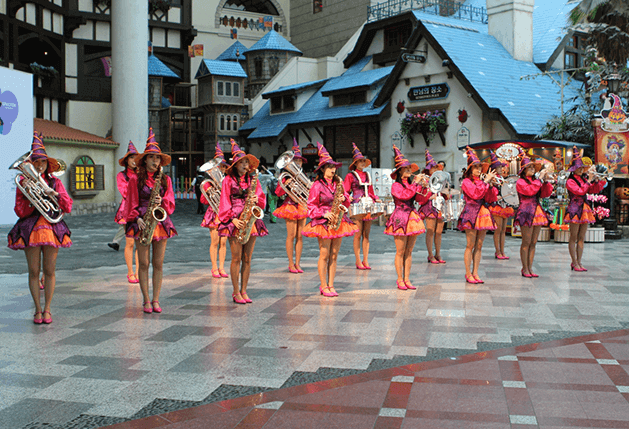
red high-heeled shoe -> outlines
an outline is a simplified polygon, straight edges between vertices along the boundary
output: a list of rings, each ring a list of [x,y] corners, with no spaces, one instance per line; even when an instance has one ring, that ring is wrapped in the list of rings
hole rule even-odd
[[[162,312],[162,308],[160,306],[159,301],[155,300],[151,302],[153,309],[153,311],[157,313],[161,313]]]
[[[465,275],[465,279],[467,283],[473,284],[477,284],[477,282],[473,275],[471,274],[469,275]]]
[[[432,264],[438,264],[440,263],[436,258],[428,256],[427,259],[428,262]]]
[[[335,297],[334,293],[331,292],[329,287],[325,287],[323,288],[320,286],[319,285],[320,294],[326,297]]]
[[[530,274],[525,274],[523,269],[521,269],[521,274],[522,276],[527,278],[531,278],[533,276]]]
[[[36,324],[42,324],[43,322],[43,316],[42,312],[36,312],[34,315],[33,323]],[[40,316],[41,317],[37,318],[36,317],[38,313]]]
[[[248,296],[245,291],[245,293],[240,292],[242,293],[241,294],[242,298],[247,302],[245,303],[251,303],[253,302]]]
[[[404,283],[407,289],[411,290],[415,290],[418,288],[414,286],[409,282],[411,281],[404,281]]]
[[[408,289],[404,281],[398,281],[400,280],[396,281],[397,288],[401,290],[406,290]]]
[[[296,266],[296,268],[299,274],[300,273],[304,273],[304,272],[301,268]]]
[[[243,299],[240,293],[232,293],[232,296],[234,303],[240,304],[244,304],[248,303]],[[236,297],[238,296],[239,298]]]
[[[221,278],[221,275],[219,270],[217,269],[213,269],[212,271],[211,269],[212,277],[215,278]]]
[[[217,271],[219,271],[220,277],[224,278],[228,278],[229,276],[224,270],[220,269]]]
[[[289,266],[289,272],[292,273],[296,274],[300,272],[296,269],[297,268],[291,267]]]
[[[473,275],[474,278],[477,284],[482,284],[485,282],[477,276]]]
[[[371,270],[372,268],[367,264],[363,263],[363,266],[365,270]]]
[[[356,264],[356,269],[361,270],[366,270],[366,268],[362,265]]]
[[[539,276],[538,274],[531,272],[530,271],[530,276],[533,278],[538,278]]]
[[[50,311],[43,311],[42,314],[42,321],[44,324],[48,324],[52,323],[52,315]],[[50,317],[47,318],[43,316],[47,313],[48,313]]]

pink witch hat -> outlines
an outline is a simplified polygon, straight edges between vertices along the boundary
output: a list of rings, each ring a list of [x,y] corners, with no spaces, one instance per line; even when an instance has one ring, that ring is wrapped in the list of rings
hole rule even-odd
[[[542,166],[542,163],[534,161],[527,155],[524,151],[520,150],[521,159],[520,164],[520,169],[518,173],[518,175],[522,175],[524,171],[529,165],[533,164],[535,167],[536,172],[541,170]]]
[[[171,164],[171,156],[168,155],[161,152],[159,145],[155,139],[155,135],[151,126],[149,130],[149,137],[148,137],[144,152],[141,154],[137,155],[136,164],[140,165],[144,158],[150,154],[155,154],[161,156],[161,165],[164,166]]]
[[[508,164],[497,157],[497,156],[491,149],[490,152],[490,160],[491,158],[490,169],[496,170],[499,168],[506,167]]]
[[[465,176],[469,172],[470,168],[475,165],[478,165],[482,166],[482,172],[485,173],[489,170],[489,164],[481,162],[477,155],[469,146],[466,147],[467,161],[467,167],[464,174]]]
[[[240,161],[246,158],[249,159],[249,171],[255,170],[259,165],[259,160],[254,156],[250,154],[246,154],[238,145],[234,139],[230,139],[231,146],[232,152],[232,162],[227,171],[231,171],[234,166]]]
[[[363,155],[355,143],[352,143],[353,147],[353,160],[349,167],[350,171],[356,168],[355,163],[356,165],[356,162],[363,159],[367,161],[367,166],[371,165],[371,161]]]
[[[573,172],[577,170],[578,168],[585,167],[585,165],[582,160],[580,152],[576,147],[577,146],[573,146],[573,154],[572,159],[570,165],[568,169],[569,172]]]
[[[394,158],[395,164],[394,171],[390,175],[393,180],[396,180],[398,172],[401,168],[406,167],[410,167],[413,173],[419,170],[418,165],[414,163],[410,163],[404,156],[398,148],[393,144],[393,149],[395,156],[395,160]]]
[[[219,142],[217,140],[215,150],[215,158],[216,158],[220,159],[222,164],[228,165],[228,164],[225,159],[225,157]]]
[[[317,166],[314,171],[317,171],[327,164],[331,164],[338,169],[342,166],[342,163],[336,162],[334,161],[325,147],[319,142],[317,142],[318,152],[319,158],[319,162]]]
[[[439,166],[430,153],[427,147],[425,150],[425,154],[426,164],[424,170],[426,172],[428,172],[431,168]]]
[[[138,154],[138,152],[132,141],[129,141],[127,153],[118,161],[120,166],[125,167],[126,167],[127,160],[130,156],[134,156]]]
[[[42,139],[38,132],[34,131],[33,139],[31,147],[31,153],[29,159],[32,162],[43,159],[45,159],[48,161],[47,172],[50,173],[57,171],[59,168],[59,162],[55,159],[48,156]]]
[[[292,159],[298,159],[302,160],[302,163],[306,163],[307,162],[306,158],[303,157],[298,143],[297,142],[295,138],[294,137],[293,143],[292,150],[294,154],[294,158]]]

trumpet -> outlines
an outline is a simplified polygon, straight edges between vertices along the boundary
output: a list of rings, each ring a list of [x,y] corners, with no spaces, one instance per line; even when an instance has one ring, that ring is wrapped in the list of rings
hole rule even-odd
[[[16,160],[9,168],[17,170],[28,180],[24,182],[20,183],[20,174],[16,175],[15,180],[16,185],[25,196],[49,223],[57,223],[61,221],[64,214],[61,209],[58,201],[56,197],[48,194],[52,189],[41,176],[33,164],[28,161],[33,151],[30,151]],[[61,176],[65,171],[65,162],[59,162],[60,168],[52,174],[57,177]]]
[[[544,164],[541,170],[534,175],[535,179],[539,179],[551,183],[555,183],[557,180],[557,175],[554,171],[553,172],[554,168],[551,164]]]
[[[607,165],[601,164],[597,164],[591,166],[588,170],[588,174],[590,174],[594,177],[600,180],[604,179],[608,181],[612,180],[614,175],[613,171],[609,169]]]
[[[293,161],[294,157],[293,151],[285,151],[278,159],[275,164],[275,168],[279,170],[285,170],[280,175],[278,179],[280,185],[289,196],[296,202],[303,207],[307,207],[307,201],[312,183],[297,164]],[[290,181],[286,179],[292,179]]]
[[[494,176],[491,183],[496,185],[498,186],[502,186],[504,182],[504,178],[501,176]],[[488,175],[484,173],[480,175],[480,179],[484,181],[487,176]]]
[[[430,177],[423,173],[414,173],[409,176],[413,178],[413,182],[418,181],[415,183],[419,183],[422,187],[426,187],[430,186]]]

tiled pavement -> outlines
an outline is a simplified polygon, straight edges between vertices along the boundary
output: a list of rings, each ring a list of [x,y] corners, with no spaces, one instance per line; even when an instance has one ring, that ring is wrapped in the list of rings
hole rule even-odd
[[[412,281],[419,287],[417,291],[395,290],[391,239],[382,236],[382,227],[373,226],[372,271],[355,271],[353,258],[346,251],[340,259],[337,279],[338,299],[317,296],[316,258],[310,248],[302,265],[307,273],[296,275],[287,273],[283,247],[270,248],[262,239],[256,247],[249,294],[255,303],[240,307],[230,302],[231,283],[210,278],[207,260],[190,262],[167,260],[162,302],[164,314],[143,315],[139,288],[126,282],[120,254],[100,252],[102,261],[85,261],[92,269],[59,266],[51,326],[32,325],[32,306],[24,274],[0,274],[0,428],[91,428],[144,417],[163,426],[182,418],[189,420],[170,427],[192,427],[191,416],[209,415],[208,410],[220,411],[209,426],[201,416],[197,427],[227,427],[269,420],[266,427],[291,427],[290,418],[298,419],[304,428],[328,418],[323,426],[397,427],[404,417],[404,427],[475,427],[464,420],[481,419],[478,427],[495,427],[536,421],[541,427],[549,416],[574,418],[570,421],[548,420],[553,427],[629,427],[624,401],[629,351],[623,337],[629,321],[629,240],[586,245],[586,273],[570,272],[566,245],[539,243],[535,269],[542,275],[538,280],[519,277],[517,239],[508,239],[509,262],[494,260],[489,236],[480,275],[487,281],[482,285],[466,285],[463,280],[463,234],[447,232],[444,242],[446,265],[427,265],[422,238],[416,247]],[[531,346],[548,354],[537,355],[529,348],[478,354],[454,360],[450,358],[477,352],[603,332],[602,346],[588,343],[566,347],[562,344]],[[203,231],[190,225],[168,247],[178,254],[177,239],[191,245]],[[79,225],[74,227],[75,250],[96,236]],[[281,243],[282,225],[270,225],[276,238],[266,242]],[[156,415],[211,403],[164,417]],[[12,264],[25,268],[22,254]],[[329,389],[347,385],[348,393]],[[16,256],[2,252],[3,262]],[[110,227],[102,236],[111,236],[115,229]],[[597,420],[616,420],[615,426]],[[549,405],[561,398],[560,408]],[[254,394],[246,399],[220,402]],[[569,410],[553,415],[554,409]],[[350,239],[342,247],[351,249]]]

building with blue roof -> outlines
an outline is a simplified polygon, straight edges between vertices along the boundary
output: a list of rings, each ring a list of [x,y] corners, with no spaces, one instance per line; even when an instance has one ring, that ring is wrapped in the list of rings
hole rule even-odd
[[[246,61],[246,57],[245,57],[244,53],[248,50],[245,45],[238,41],[236,41],[228,48],[219,55],[215,60],[230,61]]]

